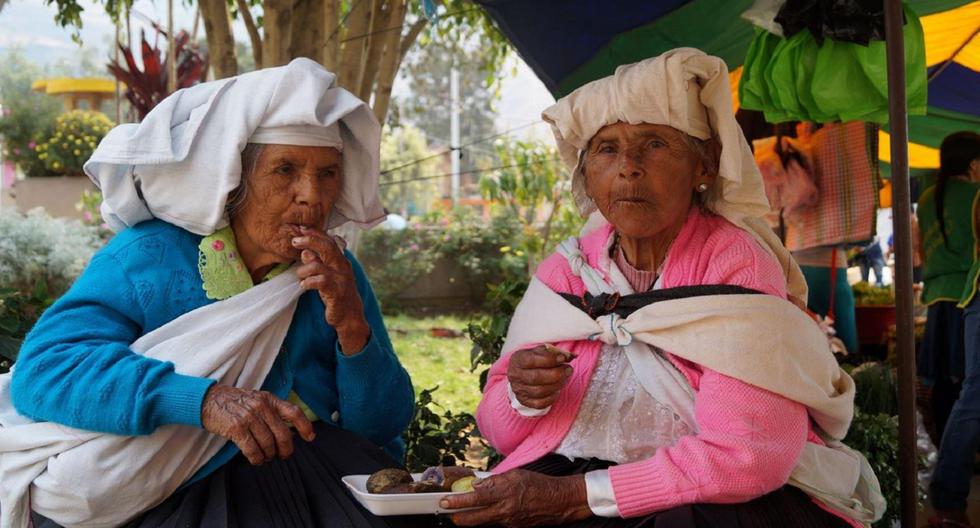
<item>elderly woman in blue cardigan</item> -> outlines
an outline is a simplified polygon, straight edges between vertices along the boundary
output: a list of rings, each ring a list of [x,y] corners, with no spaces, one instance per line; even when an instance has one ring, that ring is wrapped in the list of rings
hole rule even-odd
[[[139,464],[152,466],[167,455],[199,462],[179,467],[190,477],[158,486],[168,494],[142,510],[120,498],[158,492],[99,484],[110,512],[74,504],[39,475],[31,487],[34,526],[129,523],[134,526],[388,526],[406,521],[373,518],[340,489],[340,476],[395,466],[405,452],[400,436],[412,417],[414,401],[411,380],[394,355],[375,296],[359,264],[326,229],[350,222],[369,228],[385,216],[377,198],[379,126],[364,103],[335,85],[334,76],[309,60],[298,60],[288,65],[197,86],[169,96],[139,125],[122,125],[109,134],[85,168],[104,192],[103,214],[118,233],[95,257],[71,289],[46,312],[25,341],[9,387],[13,405],[21,416],[86,431],[131,436],[162,434],[176,428],[197,429],[209,448],[177,456],[175,440],[158,442],[159,452]],[[213,377],[182,373],[181,364],[238,347],[245,351],[215,368]],[[168,333],[157,342],[181,343],[168,362],[136,351],[134,343],[155,332]],[[238,334],[261,337],[231,346]],[[93,484],[111,475],[90,474]],[[131,481],[157,478],[148,473]]]

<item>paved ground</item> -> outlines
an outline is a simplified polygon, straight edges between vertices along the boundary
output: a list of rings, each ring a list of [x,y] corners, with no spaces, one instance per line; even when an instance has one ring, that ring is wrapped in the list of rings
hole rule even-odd
[[[974,526],[980,526],[980,475],[975,475],[972,482],[972,492],[968,500],[968,514]],[[917,522],[917,528],[927,527],[927,519],[933,515],[933,511],[927,502],[926,507],[924,511],[920,511]]]

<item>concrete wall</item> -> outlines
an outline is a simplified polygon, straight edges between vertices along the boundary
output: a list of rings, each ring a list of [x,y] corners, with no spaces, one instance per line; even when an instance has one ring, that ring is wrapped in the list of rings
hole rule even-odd
[[[440,258],[435,264],[432,272],[419,278],[415,283],[398,296],[398,301],[406,305],[424,309],[447,310],[468,310],[480,307],[486,295],[486,285],[471,285],[467,279],[465,270],[449,258]]]
[[[83,190],[96,191],[97,187],[93,184],[89,178],[80,176],[58,176],[56,177],[33,177],[16,181],[11,192],[15,199],[17,210],[23,213],[37,207],[43,207],[52,217],[82,218],[82,212],[77,210],[75,206],[80,200]]]

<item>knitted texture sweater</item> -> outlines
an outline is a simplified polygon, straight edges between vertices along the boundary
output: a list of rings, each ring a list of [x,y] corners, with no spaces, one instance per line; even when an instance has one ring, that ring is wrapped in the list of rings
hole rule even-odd
[[[618,508],[623,517],[635,517],[691,503],[737,503],[751,500],[785,485],[807,441],[821,442],[812,430],[804,405],[668,354],[668,358],[685,376],[695,391],[695,416],[698,434],[683,437],[672,446],[659,449],[650,459],[612,466],[609,472]],[[573,374],[547,415],[527,418],[514,410],[508,394],[507,369],[509,356],[500,359],[491,369],[477,416],[480,430],[506,458],[494,471],[501,472],[527,464],[555,450],[572,426],[598,360],[601,342],[575,341],[554,344],[577,355]],[[778,264],[750,235],[721,218],[694,210],[678,235],[663,267],[662,288],[710,284],[738,285],[785,298],[785,279]],[[555,292],[582,295],[587,290],[581,279],[573,274],[565,258],[555,253],[541,263],[535,275]],[[595,268],[613,230],[608,224],[581,238],[580,247],[590,265]]]
[[[69,291],[46,311],[24,341],[12,378],[11,397],[18,412],[35,420],[59,423],[81,429],[124,435],[146,435],[163,425],[176,424],[199,427],[202,401],[213,380],[176,374],[173,364],[137,355],[128,346],[141,336],[197,308],[216,301],[207,298],[198,269],[198,245],[203,238],[161,221],[148,221],[118,233],[93,259]],[[411,382],[394,353],[375,296],[358,262],[348,253],[344,253],[353,266],[356,284],[372,334],[364,349],[351,356],[342,355],[335,330],[324,321],[324,305],[315,290],[302,294],[280,352],[261,389],[285,399],[292,390],[323,420],[361,435],[400,458],[405,452],[400,436],[413,415],[414,397]],[[204,477],[232,458],[239,450],[230,442],[188,482]]]

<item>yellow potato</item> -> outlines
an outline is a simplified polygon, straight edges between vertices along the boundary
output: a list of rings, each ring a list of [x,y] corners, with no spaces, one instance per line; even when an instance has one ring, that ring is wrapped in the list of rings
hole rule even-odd
[[[469,477],[464,477],[457,480],[452,484],[451,489],[452,492],[468,492],[473,491],[473,483],[476,477],[472,476],[467,476]]]

